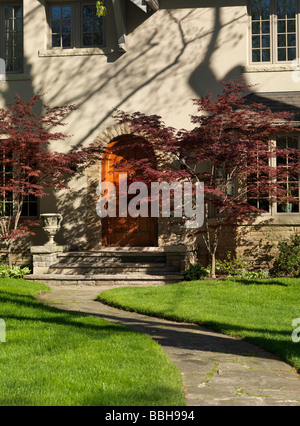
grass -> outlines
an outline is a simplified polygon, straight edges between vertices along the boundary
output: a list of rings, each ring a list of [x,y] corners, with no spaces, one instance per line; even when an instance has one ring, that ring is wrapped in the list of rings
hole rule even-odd
[[[49,290],[46,286],[22,280],[0,279],[0,317],[6,322],[6,342],[0,342],[0,406],[67,406],[71,405],[88,406],[126,406],[185,405],[180,374],[156,342],[142,334],[130,331],[124,327],[106,322],[102,319],[48,307],[39,302],[36,297],[40,292]]]
[[[291,335],[293,330],[292,323],[293,319],[300,318],[300,279],[280,278],[281,279],[257,280],[208,280],[179,283],[171,286],[135,288],[118,288],[104,292],[98,296],[98,300],[113,306],[132,311],[172,320],[200,324],[225,334],[241,337],[269,351],[285,360],[300,371],[300,343],[293,343]]]

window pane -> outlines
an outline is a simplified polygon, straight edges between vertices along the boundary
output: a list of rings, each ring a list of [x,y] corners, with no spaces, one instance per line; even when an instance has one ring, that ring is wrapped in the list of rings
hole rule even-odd
[[[103,19],[102,17],[99,18],[96,13],[96,8],[95,4],[90,5],[82,5],[82,15],[83,19],[82,28],[82,43],[84,47],[103,46],[104,44]]]
[[[260,62],[260,51],[258,50],[253,50],[252,53],[252,62]]]
[[[67,7],[62,7],[61,16],[62,14],[62,19],[71,19],[71,7],[69,6],[65,6]]]
[[[270,47],[270,36],[262,36],[262,47]]]
[[[38,214],[37,206],[37,202],[33,203],[32,201],[30,204],[29,202],[29,216],[37,216]]]
[[[83,45],[86,46],[93,46],[93,37],[91,33],[87,33],[83,35]]]
[[[281,49],[278,49],[278,60],[281,61],[286,61],[286,51],[285,47],[284,49],[279,48]]]
[[[270,34],[270,23],[269,21],[266,21],[262,22],[262,34]]]
[[[296,21],[294,20],[288,20],[287,23],[287,32],[296,32]]]
[[[269,62],[270,60],[270,49],[262,49],[262,62]]]
[[[287,39],[287,45],[290,46],[296,46],[296,35],[294,34],[288,34]]]
[[[61,6],[57,5],[51,7],[51,19],[52,41],[52,47],[69,48],[71,47],[71,30],[72,32],[71,23],[71,13],[72,11],[71,6]]]
[[[278,23],[278,33],[286,33],[286,21],[284,20],[279,20]]]
[[[294,48],[289,48],[288,51],[288,60],[291,61],[295,60],[296,58],[296,49]]]
[[[252,25],[252,34],[260,34],[260,23],[258,22],[253,22]]]
[[[253,36],[252,39],[252,47],[255,48],[260,48],[260,37],[258,36]]]
[[[60,20],[61,18],[61,7],[57,6],[58,7],[54,6],[51,9],[51,19],[54,20]]]
[[[62,37],[62,47],[66,48],[67,47],[71,47],[71,38],[70,34],[63,34]]]
[[[52,23],[52,34],[56,33],[60,33],[61,31],[61,23],[60,21],[56,21]]]
[[[259,209],[263,210],[267,212],[269,212],[269,201],[265,199],[261,199],[263,200],[259,200]]]
[[[278,47],[285,47],[286,45],[286,35],[278,35]]]
[[[22,6],[18,5],[4,5],[4,35],[4,58],[6,65],[6,72],[23,72],[23,21],[22,17],[23,13]]]
[[[288,144],[286,144],[288,148],[294,149],[298,149],[298,138],[296,137],[292,137],[294,138],[288,138],[287,143]]]
[[[84,20],[83,23],[83,32],[92,32],[93,30],[93,21],[91,20]]]
[[[60,35],[52,35],[52,47],[59,47],[61,46],[60,41]]]
[[[62,33],[71,33],[71,22],[69,21],[62,21],[61,29]]]
[[[95,8],[91,5],[86,5],[84,6],[83,7],[83,18],[85,18],[92,19],[94,16],[93,9]]]

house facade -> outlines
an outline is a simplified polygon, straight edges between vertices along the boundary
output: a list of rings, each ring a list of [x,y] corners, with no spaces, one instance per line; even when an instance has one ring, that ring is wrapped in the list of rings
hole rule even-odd
[[[117,143],[130,147],[131,130],[124,125],[116,125],[113,116],[115,110],[160,115],[168,125],[178,128],[191,128],[190,115],[195,112],[192,100],[210,93],[217,94],[222,90],[220,82],[243,76],[246,83],[254,86],[252,96],[267,104],[274,110],[291,110],[297,114],[300,110],[300,36],[300,0],[139,0],[106,0],[107,14],[101,18],[96,17],[95,1],[0,0],[1,34],[0,57],[6,61],[6,80],[0,82],[0,107],[12,102],[16,93],[27,99],[36,94],[44,94],[44,103],[51,106],[75,104],[78,108],[67,117],[64,132],[72,136],[62,144],[54,141],[50,149],[67,153],[73,146],[86,147],[94,141],[104,147],[110,147]],[[189,240],[180,227],[170,227],[166,219],[154,218],[131,225],[124,224],[121,240],[116,236],[119,231],[109,229],[96,213],[97,196],[96,187],[105,170],[100,162],[73,176],[69,191],[61,191],[37,201],[28,200],[24,214],[30,216],[59,212],[63,217],[62,226],[56,237],[57,243],[69,249],[97,250],[107,246],[148,246],[159,247],[184,245],[190,248],[196,243]],[[281,210],[278,204],[268,206],[268,212],[258,219],[255,226],[242,227],[236,231],[229,230],[220,244],[220,256],[229,251],[245,253],[256,258],[258,262],[267,261],[272,241],[300,231],[300,201],[289,211]],[[47,240],[42,228],[26,245],[42,246]],[[199,238],[199,259],[204,262],[208,259]],[[300,148],[299,138],[292,137],[286,141]],[[130,226],[137,226],[134,238],[126,230]]]

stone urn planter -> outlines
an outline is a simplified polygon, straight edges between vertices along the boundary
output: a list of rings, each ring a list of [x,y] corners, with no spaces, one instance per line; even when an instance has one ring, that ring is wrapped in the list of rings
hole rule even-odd
[[[54,238],[57,232],[59,231],[61,223],[63,219],[62,215],[58,213],[46,213],[40,215],[41,223],[42,221],[42,226],[49,238],[49,240],[46,244],[47,246],[50,245],[56,245]]]

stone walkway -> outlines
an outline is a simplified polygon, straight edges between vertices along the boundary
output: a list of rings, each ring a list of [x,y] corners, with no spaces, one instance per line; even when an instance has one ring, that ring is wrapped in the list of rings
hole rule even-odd
[[[51,286],[52,292],[41,296],[40,300],[44,303],[61,309],[81,312],[100,317],[108,321],[124,325],[131,329],[145,333],[158,342],[174,364],[180,369],[186,394],[186,401],[188,406],[300,406],[300,375],[290,366],[263,350],[241,340],[229,337],[192,324],[177,323],[128,312],[109,307],[94,300],[100,292],[112,287],[62,286]]]

